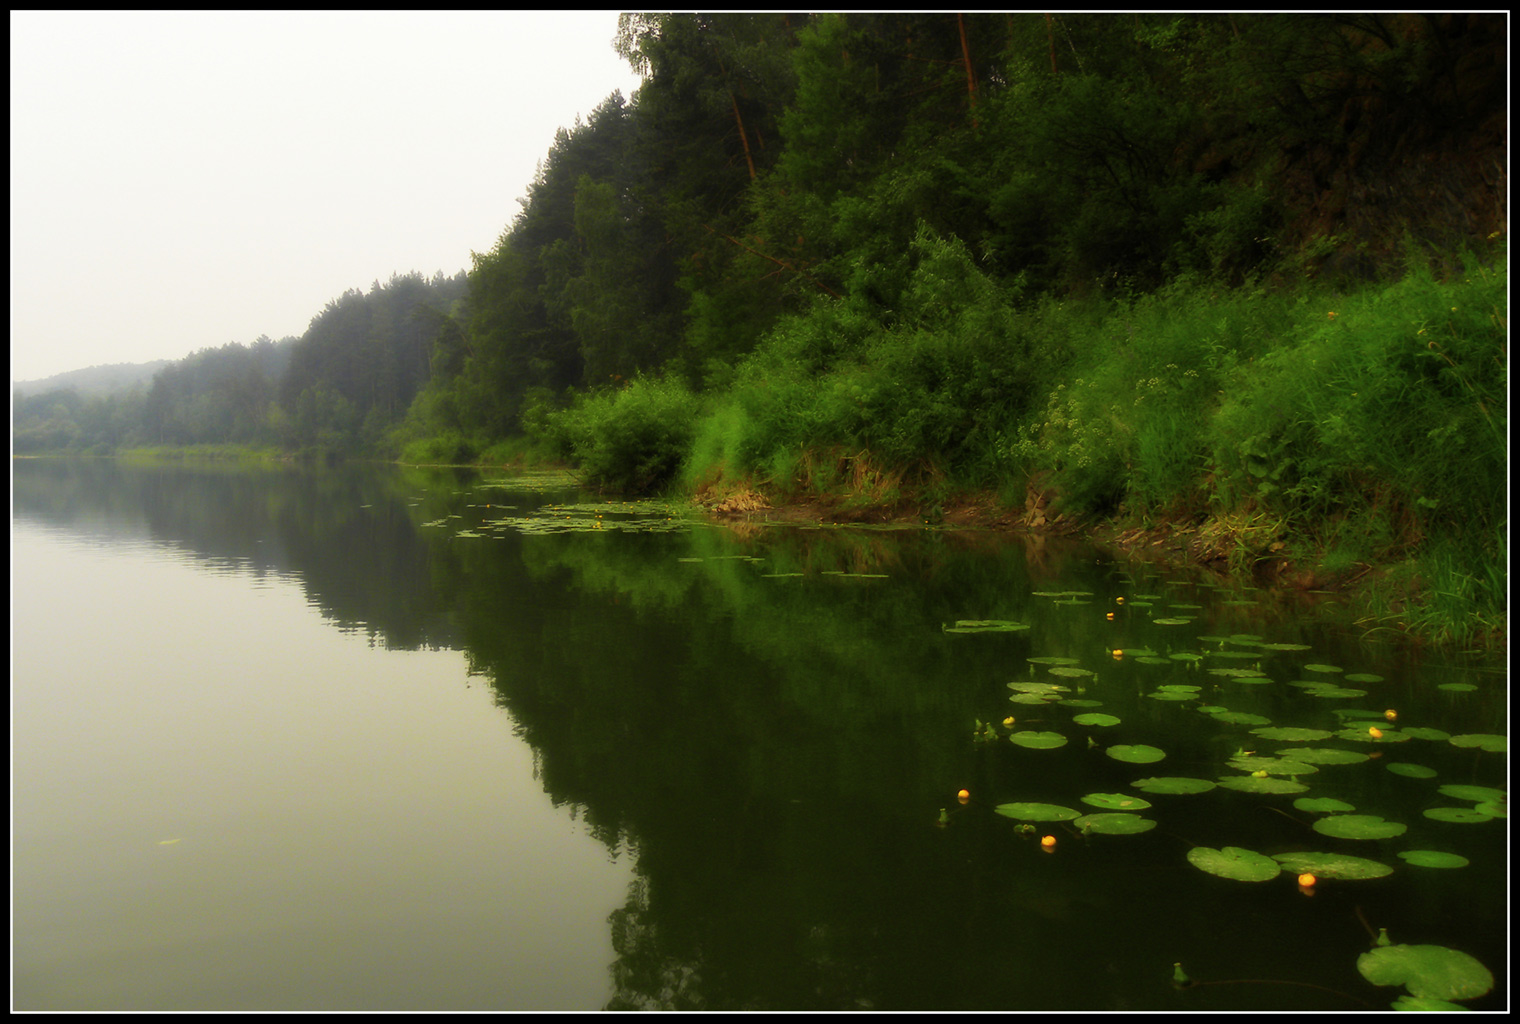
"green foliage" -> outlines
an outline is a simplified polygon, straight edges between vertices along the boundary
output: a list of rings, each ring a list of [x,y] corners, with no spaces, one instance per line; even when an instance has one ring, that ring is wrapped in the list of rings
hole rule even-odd
[[[699,401],[680,380],[638,377],[621,388],[603,390],[585,395],[569,408],[542,417],[548,434],[542,441],[551,447],[568,443],[574,460],[589,484],[625,494],[651,493],[666,485],[676,474],[687,455],[694,434]]]

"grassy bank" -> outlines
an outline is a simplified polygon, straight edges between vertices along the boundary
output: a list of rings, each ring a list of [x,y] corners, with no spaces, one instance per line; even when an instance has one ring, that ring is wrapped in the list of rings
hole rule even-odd
[[[1415,258],[1395,283],[1351,287],[1233,288],[1184,280],[1149,295],[1030,303],[992,285],[955,243],[920,237],[904,308],[881,311],[847,299],[783,321],[748,358],[703,388],[670,374],[584,395],[528,424],[539,452],[574,460],[590,482],[624,492],[674,487],[712,498],[753,491],[778,504],[826,497],[932,519],[957,497],[975,493],[1022,512],[1031,499],[1051,517],[1188,531],[1197,555],[1301,586],[1334,584],[1378,573],[1366,626],[1456,642],[1503,632],[1507,610],[1507,276],[1504,259],[1466,256],[1442,270]]]

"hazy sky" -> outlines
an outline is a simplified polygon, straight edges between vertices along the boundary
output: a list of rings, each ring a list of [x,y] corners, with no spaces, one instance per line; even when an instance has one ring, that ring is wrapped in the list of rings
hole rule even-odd
[[[509,225],[558,128],[588,114],[616,88],[631,98],[640,80],[612,50],[616,12],[400,13],[158,13],[11,12],[11,380],[29,380],[91,365],[179,358],[204,347],[301,334],[328,300],[399,272],[453,273],[469,267],[471,251],[488,251]]]

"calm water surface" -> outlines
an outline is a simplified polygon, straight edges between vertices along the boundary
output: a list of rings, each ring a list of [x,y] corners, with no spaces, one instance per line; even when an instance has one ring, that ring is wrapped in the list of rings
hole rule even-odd
[[[1291,600],[1120,563],[1084,546],[951,531],[713,527],[657,505],[602,504],[560,483],[369,467],[314,468],[21,460],[13,465],[13,1006],[18,1009],[841,1009],[1354,1010],[1386,1007],[1403,989],[1369,985],[1355,967],[1380,927],[1397,943],[1449,945],[1485,962],[1497,984],[1473,1009],[1507,1006],[1507,817],[1451,823],[1423,812],[1478,802],[1441,793],[1442,785],[1506,787],[1508,755],[1432,737],[1505,732],[1507,674],[1490,658],[1424,655],[1363,643]],[[1043,822],[1029,836],[994,806],[1035,800],[1095,813],[1084,795],[1140,796],[1144,777],[1242,778],[1231,756],[1307,746],[1378,756],[1294,776],[1304,793],[1143,794],[1156,827],[1138,835],[1085,834],[1069,822]],[[1389,876],[1299,889],[1291,873],[1253,884],[1202,873],[1186,856],[1195,846],[1345,853],[1391,865]],[[1338,839],[1316,832],[1298,797],[1333,797],[1408,827],[1393,839]],[[1471,863],[1455,870],[1411,866],[1397,855],[1414,849],[1458,853]],[[1319,728],[1329,737],[1289,743],[1252,733],[1265,726]],[[1136,765],[1109,756],[1118,744],[1153,744],[1165,759]],[[1018,632],[946,633],[959,620],[1020,621]],[[1033,750],[1008,741],[1023,730],[1060,734],[1063,747]],[[1067,686],[1027,704],[1009,682]],[[1302,684],[1364,673],[1336,694]],[[1357,737],[1370,721],[1387,727],[1383,743]],[[1073,721],[1095,711],[1120,719],[1103,727]],[[1172,986],[1176,962],[1201,986]]]

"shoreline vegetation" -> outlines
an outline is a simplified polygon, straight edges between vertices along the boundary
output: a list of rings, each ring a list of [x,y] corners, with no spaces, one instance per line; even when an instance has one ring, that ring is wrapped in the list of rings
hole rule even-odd
[[[150,386],[86,397],[67,389],[13,396],[13,454],[341,458],[478,466],[568,465],[604,493],[684,495],[716,514],[1085,531],[1122,549],[1169,552],[1278,587],[1354,591],[1364,631],[1456,646],[1507,644],[1507,22],[1502,14],[1015,15],[1011,14],[624,14],[615,47],[644,77],[631,101],[615,93],[586,120],[558,134],[515,220],[466,275],[397,275],[329,302],[301,337],[206,349],[157,371]]]

